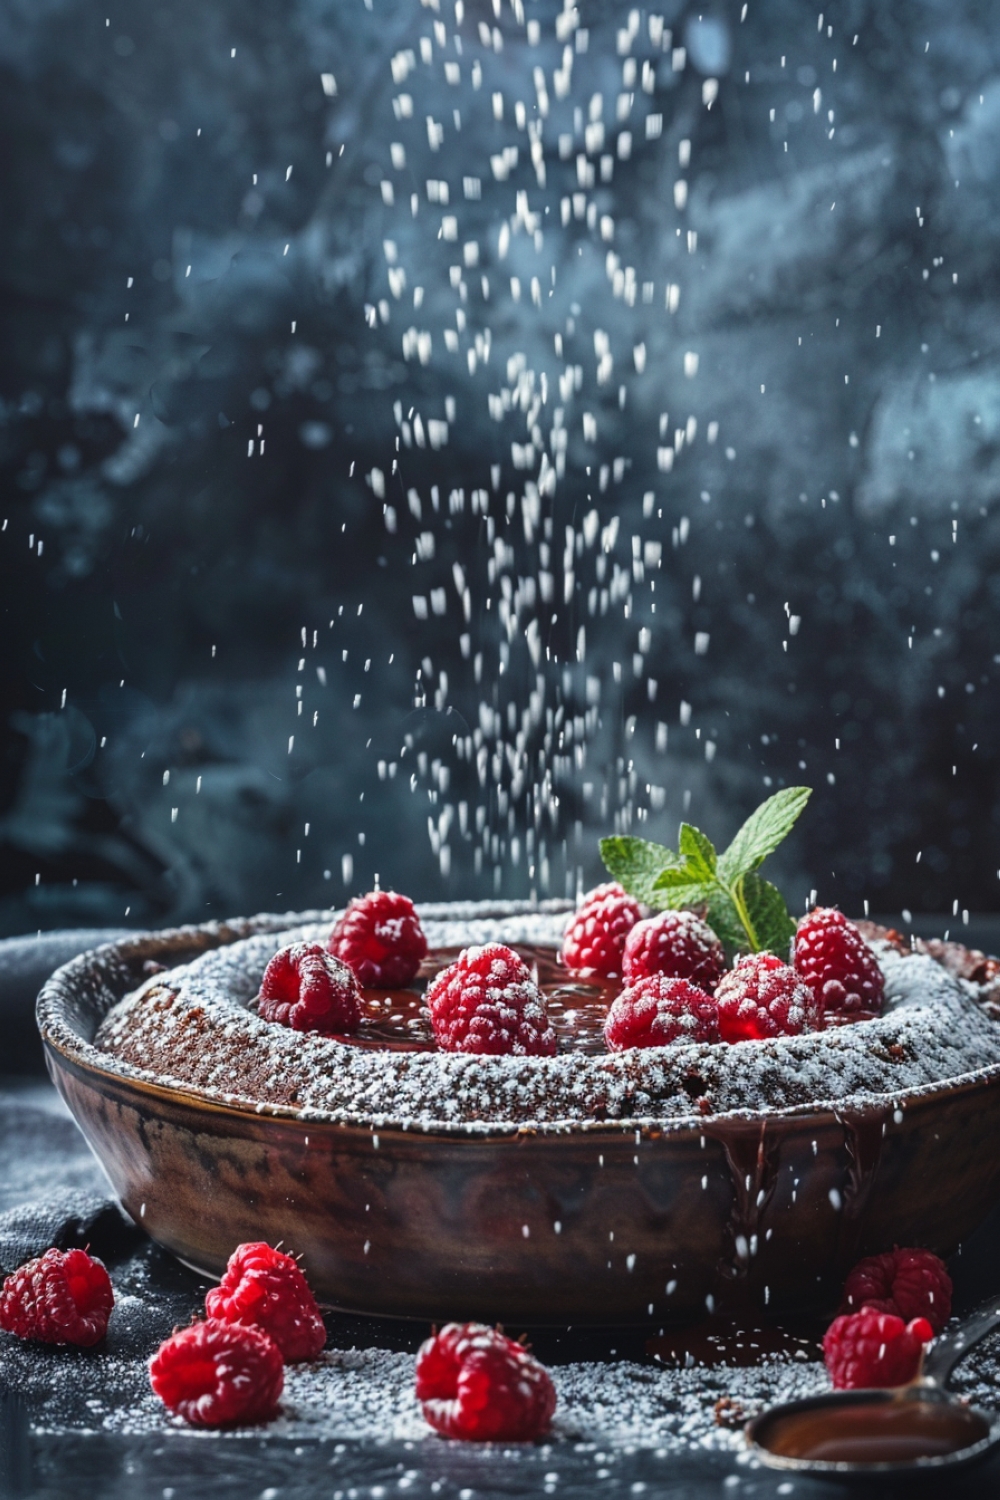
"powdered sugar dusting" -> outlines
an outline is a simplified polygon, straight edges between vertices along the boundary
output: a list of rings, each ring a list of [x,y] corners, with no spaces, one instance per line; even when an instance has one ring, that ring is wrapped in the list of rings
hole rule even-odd
[[[330,927],[312,922],[209,951],[190,963],[154,978],[110,1011],[96,1038],[103,1066],[190,1089],[246,1108],[287,1109],[340,1121],[439,1130],[567,1129],[589,1124],[670,1122],[735,1112],[787,1110],[809,1106],[894,1100],[1000,1063],[1000,1030],[964,986],[926,955],[902,954],[885,941],[873,944],[886,978],[886,1009],[882,1017],[820,1033],[730,1045],[691,1044],[596,1056],[566,1053],[551,1057],[485,1057],[431,1052],[405,1053],[351,1047],[329,1038],[298,1035],[265,1023],[248,1010],[269,957],[286,942],[323,941]],[[426,909],[422,915],[430,947],[451,947],[499,941],[559,946],[566,915],[471,905],[450,910]],[[692,1095],[702,1103],[693,1116]]]
[[[771,1404],[829,1388],[827,1375],[818,1360],[799,1362],[785,1355],[765,1355],[757,1366],[737,1369],[722,1365],[669,1368],[650,1363],[589,1361],[549,1367],[557,1393],[557,1407],[549,1440],[558,1446],[569,1440],[626,1452],[634,1450],[742,1450],[742,1423]],[[279,1416],[265,1428],[269,1436],[294,1440],[438,1443],[422,1416],[414,1391],[414,1355],[377,1348],[330,1349],[316,1363],[287,1366]],[[130,1435],[191,1431],[180,1418],[172,1417],[148,1388],[144,1360],[117,1357],[101,1361],[108,1387],[96,1379],[87,1405],[89,1429]],[[36,1433],[77,1429],[78,1421],[64,1414],[59,1375],[71,1376],[69,1368],[57,1371],[55,1386],[34,1420]],[[219,1433],[226,1440],[260,1436],[260,1426]]]

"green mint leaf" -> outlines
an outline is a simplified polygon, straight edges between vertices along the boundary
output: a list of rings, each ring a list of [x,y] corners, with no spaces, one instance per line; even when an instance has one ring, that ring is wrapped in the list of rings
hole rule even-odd
[[[679,867],[681,862],[673,851],[662,845],[631,836],[614,836],[604,838],[599,842],[602,859],[609,873],[626,891],[644,904],[654,905],[653,895],[655,879],[666,869]]]
[[[719,880],[730,889],[741,877],[756,869],[768,855],[772,853],[788,834],[803,810],[812,790],[803,786],[783,789],[762,803],[740,828],[729,847],[719,856],[717,870]]]
[[[679,909],[691,907],[706,908],[718,892],[718,888],[714,884],[692,880],[689,875],[682,881],[665,884],[658,882],[652,893],[653,900],[649,903],[660,909]],[[671,874],[684,872],[667,872]]]
[[[696,868],[689,864],[685,863],[663,870],[654,881],[653,886],[654,892],[692,884],[713,884],[712,877],[705,881]]]
[[[789,914],[784,899],[776,887],[755,872],[750,872],[740,881],[742,902],[751,922],[756,940],[756,951],[770,951],[788,963],[791,943],[797,926]]]
[[[730,961],[738,953],[742,953],[748,951],[748,938],[733,901],[729,894],[720,887],[715,886],[707,903],[706,920],[726,949],[727,957]]]
[[[716,877],[717,856],[714,846],[704,833],[692,825],[682,821],[679,829],[678,842],[680,854],[686,858],[688,868],[695,873],[698,879],[708,882],[714,881]]]

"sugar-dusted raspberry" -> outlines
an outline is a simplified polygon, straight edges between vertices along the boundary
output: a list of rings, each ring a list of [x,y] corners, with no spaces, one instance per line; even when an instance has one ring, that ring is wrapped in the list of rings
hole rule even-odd
[[[871,1310],[837,1317],[826,1332],[823,1342],[825,1363],[833,1384],[837,1389],[853,1389],[903,1386],[914,1380],[919,1373],[923,1346],[933,1338],[934,1330],[925,1318],[917,1318],[908,1323],[895,1315]]]
[[[264,972],[258,1003],[258,1014],[266,1021],[286,1026],[297,1031],[330,1034],[349,1034],[358,1028],[361,1014],[358,983],[349,967],[318,944],[296,943],[280,949],[269,962]]]
[[[567,967],[576,971],[608,977],[621,975],[624,947],[628,934],[642,916],[640,905],[616,883],[606,883],[588,893],[567,927],[563,940],[562,959]]]
[[[193,1425],[211,1428],[264,1421],[275,1415],[284,1382],[284,1367],[280,1348],[259,1328],[212,1319],[178,1330],[160,1346],[149,1365],[152,1389],[168,1408]]]
[[[718,1012],[714,999],[706,992],[687,980],[657,974],[638,980],[624,989],[611,1005],[605,1022],[604,1033],[608,1048],[615,1051],[636,1047],[664,1046],[676,1043],[713,1043],[719,1041]]]
[[[231,1256],[219,1286],[210,1290],[205,1299],[206,1315],[211,1319],[254,1326],[264,1331],[278,1346],[285,1362],[316,1359],[326,1343],[326,1332],[317,1303],[303,1273],[294,1258],[262,1242],[240,1244]]]
[[[532,1441],[546,1433],[557,1401],[550,1375],[525,1347],[483,1324],[448,1324],[421,1346],[416,1363],[416,1395],[427,1423],[443,1436],[471,1441]]]
[[[841,1312],[846,1313],[869,1309],[893,1314],[906,1320],[923,1317],[930,1323],[935,1333],[940,1333],[951,1314],[952,1281],[942,1260],[930,1251],[916,1248],[896,1248],[892,1251],[863,1259],[853,1268],[845,1283]]]
[[[655,974],[688,979],[704,990],[713,991],[725,968],[724,949],[710,927],[692,911],[672,910],[636,923],[627,935],[622,960],[622,975],[628,984]]]
[[[789,1036],[820,1029],[823,1015],[822,1003],[792,968],[771,953],[759,953],[743,957],[735,968],[724,975],[715,991],[721,1040],[732,1043],[785,1035]]]
[[[552,1055],[556,1050],[556,1037],[550,1025],[544,999],[524,962],[512,949],[497,943],[465,949],[455,962],[438,975],[427,990],[426,999],[437,1044],[441,1050],[483,1054]]]
[[[105,1336],[114,1301],[113,1288],[107,1271],[102,1262],[79,1248],[64,1252],[53,1247],[40,1257],[31,1260],[6,1277],[0,1292],[0,1328],[21,1338],[59,1345],[93,1346]]]
[[[854,924],[835,908],[815,908],[799,922],[794,945],[793,963],[797,972],[812,988],[823,1003],[825,1016],[835,1019],[877,1014],[881,1011],[884,993],[884,976],[875,956]]]
[[[414,977],[427,951],[427,942],[413,903],[409,898],[393,891],[377,890],[352,901],[334,927],[328,940],[328,950],[351,968],[361,985],[369,987],[396,988],[406,986]]]

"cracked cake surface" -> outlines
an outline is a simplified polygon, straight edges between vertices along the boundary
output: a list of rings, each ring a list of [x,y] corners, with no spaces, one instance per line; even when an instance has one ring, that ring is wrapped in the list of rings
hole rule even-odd
[[[865,932],[886,977],[886,1003],[882,1016],[814,1033],[731,1044],[689,1044],[601,1054],[564,1050],[551,1057],[492,1056],[360,1046],[331,1037],[293,1032],[261,1020],[252,1009],[264,968],[277,949],[290,942],[325,942],[331,924],[310,922],[212,949],[190,962],[152,977],[108,1012],[94,1040],[103,1067],[263,1112],[278,1108],[347,1123],[429,1130],[565,1129],[604,1123],[680,1124],[726,1114],[882,1103],[968,1076],[1000,1062],[1000,1027],[980,1004],[977,984],[949,971],[926,952],[905,952],[890,938]],[[484,907],[424,908],[423,924],[431,949],[451,949],[493,941],[557,949],[569,914],[494,905]]]

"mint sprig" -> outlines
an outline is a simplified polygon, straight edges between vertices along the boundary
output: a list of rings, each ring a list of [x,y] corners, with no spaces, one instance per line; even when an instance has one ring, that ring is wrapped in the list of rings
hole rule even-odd
[[[636,899],[657,909],[702,908],[716,934],[729,951],[772,951],[786,958],[796,929],[780,891],[757,873],[760,866],[790,832],[812,794],[810,788],[796,787],[781,790],[761,804],[739,830],[727,849],[719,855],[705,833],[688,823],[680,824],[677,853],[662,845],[631,837],[617,836],[601,840],[601,855],[610,874]]]

